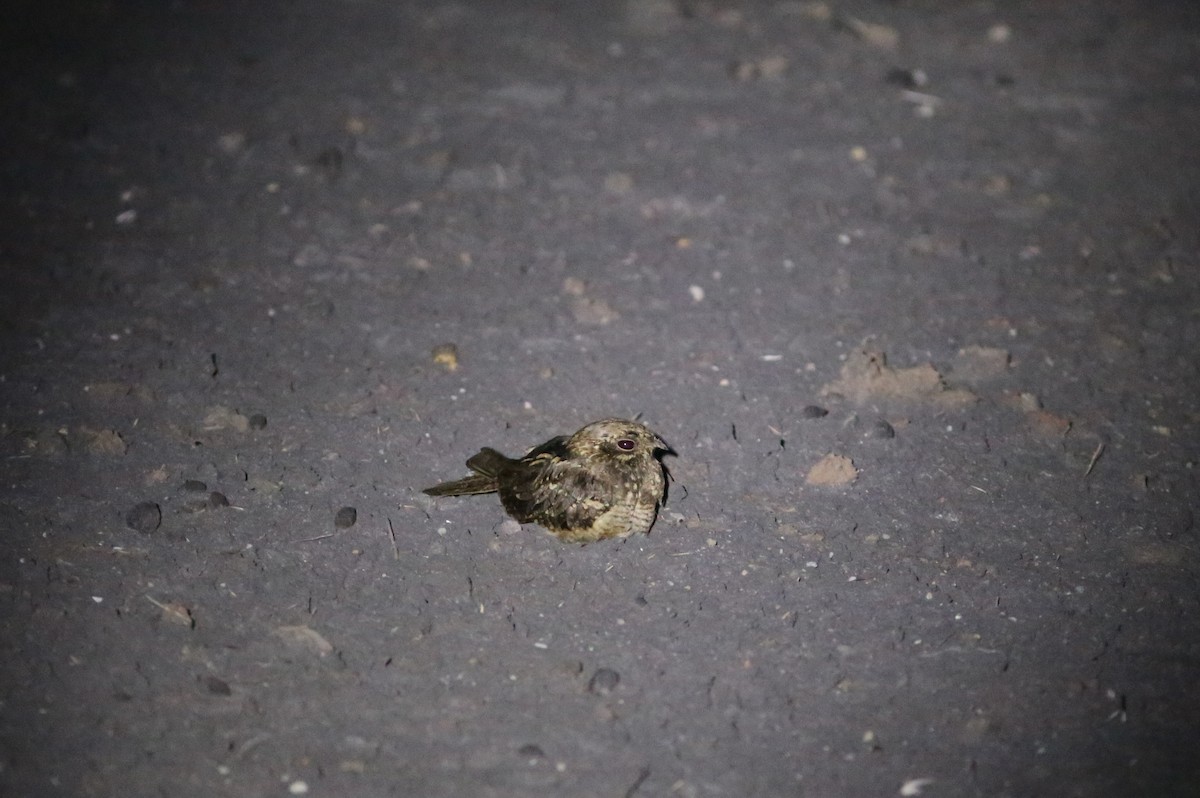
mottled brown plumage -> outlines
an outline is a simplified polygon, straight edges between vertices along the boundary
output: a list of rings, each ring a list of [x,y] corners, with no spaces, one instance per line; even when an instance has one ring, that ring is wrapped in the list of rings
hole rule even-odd
[[[498,492],[506,512],[520,523],[538,523],[564,541],[583,543],[649,531],[666,494],[666,469],[660,458],[673,450],[658,435],[641,423],[622,419],[606,419],[587,425],[573,435],[556,437],[513,460],[493,449],[484,448],[465,463],[476,474],[423,490],[431,496],[452,496]]]

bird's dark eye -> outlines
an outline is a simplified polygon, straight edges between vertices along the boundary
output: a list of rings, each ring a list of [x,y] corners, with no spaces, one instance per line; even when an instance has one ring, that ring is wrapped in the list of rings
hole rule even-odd
[[[627,438],[625,439],[621,439],[617,441],[617,445],[620,449],[624,450],[629,451],[634,449],[636,444],[633,440]]]

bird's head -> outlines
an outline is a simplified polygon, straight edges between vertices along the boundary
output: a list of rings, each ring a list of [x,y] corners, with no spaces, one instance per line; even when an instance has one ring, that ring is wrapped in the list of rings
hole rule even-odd
[[[618,460],[629,460],[641,457],[650,458],[666,454],[674,454],[673,450],[658,434],[639,422],[622,419],[610,418],[588,424],[573,435],[568,442],[568,448],[577,453],[602,453]]]

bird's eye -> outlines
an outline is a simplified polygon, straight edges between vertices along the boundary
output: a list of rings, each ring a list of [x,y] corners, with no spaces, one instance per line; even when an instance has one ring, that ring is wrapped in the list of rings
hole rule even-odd
[[[627,438],[625,439],[621,439],[617,441],[617,445],[620,449],[624,450],[629,451],[634,449],[636,444],[633,440]]]

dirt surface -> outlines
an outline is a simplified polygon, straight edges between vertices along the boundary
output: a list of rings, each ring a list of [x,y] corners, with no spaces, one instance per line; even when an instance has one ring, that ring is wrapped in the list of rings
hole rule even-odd
[[[1065,2],[355,2],[13,3],[3,42],[0,543],[0,792],[5,795],[836,796],[1194,796],[1200,660],[1198,487],[1200,356],[1200,14],[1193,3]],[[485,444],[513,454],[600,417],[639,415],[677,449],[668,504],[650,535],[580,547],[506,520],[495,497],[432,500],[419,489],[464,474],[463,461]]]

